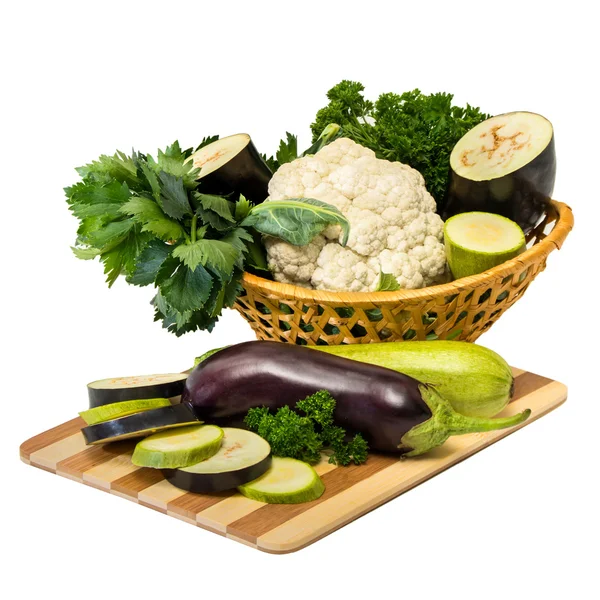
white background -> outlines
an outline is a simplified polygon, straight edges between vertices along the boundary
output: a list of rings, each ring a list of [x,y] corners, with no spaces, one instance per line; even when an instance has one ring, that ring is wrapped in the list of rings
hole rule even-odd
[[[0,586],[14,597],[111,598],[220,597],[224,598],[377,597],[406,598],[598,598],[598,536],[599,411],[598,374],[598,64],[600,55],[591,2],[326,2],[13,2],[3,9],[0,27],[1,87],[1,336],[4,355],[2,374],[2,547],[6,553]],[[469,102],[491,113],[522,109],[541,113],[554,122],[558,160],[555,197],[572,205],[577,220],[574,232],[525,295],[479,342],[501,353],[511,364],[567,383],[570,400],[558,410],[297,554],[270,556],[121,499],[24,465],[18,459],[18,445],[29,437],[72,418],[86,406],[86,382],[107,376],[183,370],[206,349],[254,337],[237,312],[225,315],[213,334],[196,333],[177,339],[152,321],[151,291],[120,282],[108,290],[99,264],[76,260],[70,250],[77,224],[67,209],[61,188],[76,181],[75,167],[116,149],[152,151],[178,138],[184,146],[195,145],[204,135],[249,132],[260,150],[271,153],[286,130],[298,133],[302,147],[309,145],[309,122],[325,101],[325,92],[344,77],[364,82],[371,99],[385,91],[452,91],[458,104]]]

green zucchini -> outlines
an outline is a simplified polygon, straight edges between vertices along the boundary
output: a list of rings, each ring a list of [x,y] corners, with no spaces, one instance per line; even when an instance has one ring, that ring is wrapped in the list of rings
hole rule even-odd
[[[248,483],[238,486],[238,491],[243,495],[251,499],[274,504],[293,504],[313,501],[320,497],[326,489],[317,472],[308,464],[292,458],[273,457],[270,469],[260,477]]]
[[[354,360],[384,367],[409,375],[423,383],[432,384],[442,397],[449,401],[454,409],[465,416],[482,417],[492,417],[502,411],[511,399],[514,388],[514,379],[510,367],[502,357],[488,348],[467,342],[438,340],[434,341],[397,342],[332,346],[309,346],[310,348]]]
[[[453,277],[457,279],[481,273],[505,262],[525,251],[526,243],[524,234],[518,224],[502,216],[491,213],[479,212],[470,212],[456,215],[447,220],[444,227],[444,234],[446,257]]]
[[[153,399],[131,400],[98,406],[78,413],[83,418],[87,425],[92,425],[144,411],[172,405],[170,400],[166,398],[151,398]]]
[[[224,433],[222,429],[214,425],[194,425],[175,429],[156,433],[144,439],[137,444],[131,459],[133,464],[138,466],[164,469],[186,467],[208,459],[217,453],[221,446]]]

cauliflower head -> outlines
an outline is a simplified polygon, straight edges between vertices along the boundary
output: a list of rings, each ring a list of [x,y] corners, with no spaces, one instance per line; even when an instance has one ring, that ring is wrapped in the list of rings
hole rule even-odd
[[[426,189],[422,174],[407,165],[376,158],[375,153],[347,138],[341,138],[326,146],[314,155],[299,158],[280,167],[269,183],[269,201],[297,198],[313,198],[336,206],[350,222],[350,234],[346,247],[340,245],[340,226],[329,226],[306,246],[294,246],[277,238],[265,237],[269,268],[277,281],[323,290],[340,291],[373,291],[378,287],[380,273],[393,274],[402,289],[420,288],[440,282],[446,273],[446,261],[443,243],[443,222],[435,212],[436,203]]]

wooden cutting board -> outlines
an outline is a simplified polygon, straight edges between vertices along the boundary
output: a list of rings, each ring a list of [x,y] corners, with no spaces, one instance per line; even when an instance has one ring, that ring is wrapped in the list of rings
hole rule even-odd
[[[136,442],[130,440],[99,446],[86,447],[80,429],[85,424],[79,417],[36,436],[22,444],[20,451],[21,459],[28,464],[116,495],[267,552],[286,553],[305,547],[368,512],[548,413],[566,400],[568,388],[559,382],[517,369],[512,369],[516,378],[514,399],[502,415],[510,415],[529,407],[533,414],[525,423],[512,429],[453,437],[442,446],[421,457],[401,459],[371,453],[366,464],[360,466],[336,467],[323,460],[316,468],[327,488],[321,498],[313,502],[294,505],[270,505],[247,499],[233,491],[209,495],[187,493],[169,484],[159,470],[135,467],[129,460]]]

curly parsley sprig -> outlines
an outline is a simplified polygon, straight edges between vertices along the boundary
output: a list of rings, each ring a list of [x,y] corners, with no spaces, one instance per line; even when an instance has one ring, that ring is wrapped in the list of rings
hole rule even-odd
[[[244,420],[249,429],[256,432],[270,443],[273,454],[277,456],[295,458],[311,464],[319,462],[322,450],[330,454],[329,462],[333,464],[347,465],[353,462],[358,465],[363,463],[367,460],[368,444],[360,434],[356,434],[350,441],[346,440],[346,431],[342,428],[334,425],[334,413],[336,402],[328,391],[322,390],[298,402],[295,407],[296,412],[287,406],[280,408],[273,414],[267,407],[250,408]]]

